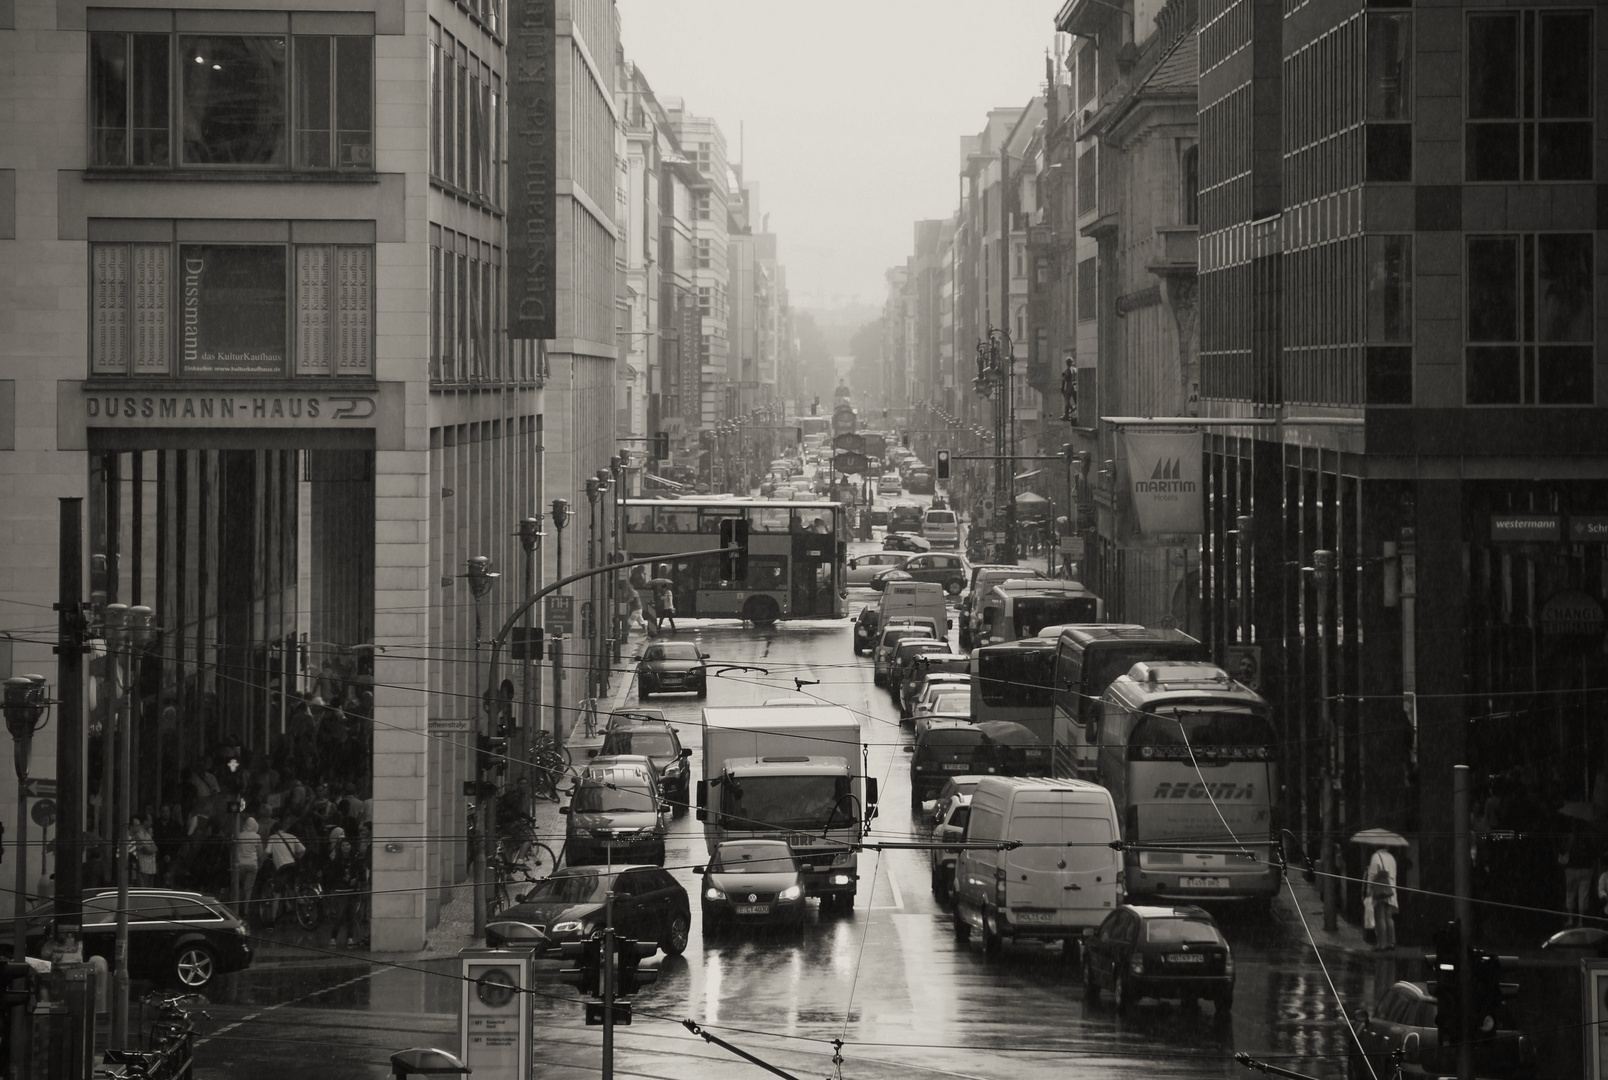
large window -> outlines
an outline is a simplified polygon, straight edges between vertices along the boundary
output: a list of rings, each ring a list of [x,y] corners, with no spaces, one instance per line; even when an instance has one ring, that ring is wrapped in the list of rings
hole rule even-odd
[[[501,380],[510,377],[507,350],[498,329],[502,324],[502,248],[432,224],[430,267],[431,313],[430,372],[433,380],[451,382]]]
[[[1412,13],[1369,12],[1367,16],[1365,115],[1366,178],[1370,181],[1410,181],[1412,177]]]
[[[1367,404],[1412,404],[1412,358],[1413,318],[1412,295],[1412,235],[1371,235],[1365,238],[1366,277],[1365,288],[1366,382]]]
[[[101,167],[177,168],[222,166],[309,170],[365,170],[373,167],[373,44],[370,36],[243,34],[179,35],[97,31],[90,34],[90,164]]]
[[[373,247],[360,245],[96,243],[91,246],[91,375],[177,375],[204,378],[255,378],[297,375],[373,375]]]
[[[1472,235],[1467,239],[1467,316],[1466,393],[1468,404],[1591,404],[1593,400],[1593,235],[1589,233]]]
[[[430,56],[430,170],[434,180],[472,197],[500,205],[502,195],[501,171],[503,108],[501,77],[464,45],[432,21]]]
[[[1097,258],[1092,256],[1080,261],[1077,266],[1077,318],[1080,322],[1094,320],[1098,315],[1097,296]]]
[[[1465,171],[1468,181],[1585,180],[1592,179],[1594,48],[1592,12],[1584,7],[1560,11],[1484,12],[1468,16],[1466,159]]]

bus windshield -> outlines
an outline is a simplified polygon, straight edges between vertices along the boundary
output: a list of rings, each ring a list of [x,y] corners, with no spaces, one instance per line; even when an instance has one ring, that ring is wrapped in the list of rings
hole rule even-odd
[[[1050,708],[1053,695],[1054,651],[1049,649],[1027,649],[1003,648],[998,650],[984,649],[978,652],[978,682],[982,701],[992,707]]]
[[[1043,627],[1066,623],[1088,623],[1098,620],[1098,597],[1090,596],[1025,596],[1016,598],[1012,606],[1016,639],[1035,637]]]
[[[847,776],[780,776],[765,775],[722,779],[721,811],[731,819],[728,824],[733,829],[782,829],[803,831],[847,827],[856,821],[859,811]]]
[[[1275,736],[1272,726],[1264,716],[1253,712],[1236,709],[1206,709],[1185,706],[1166,710],[1165,714],[1146,716],[1137,723],[1129,738],[1129,746],[1182,747],[1187,744],[1197,750],[1227,747],[1266,747],[1274,745]]]

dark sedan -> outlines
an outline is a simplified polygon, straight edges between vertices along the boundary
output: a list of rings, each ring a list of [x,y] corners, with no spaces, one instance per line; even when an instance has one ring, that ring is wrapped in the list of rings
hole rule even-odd
[[[217,976],[246,968],[252,963],[253,953],[244,923],[226,906],[213,897],[194,892],[151,888],[131,888],[129,894],[129,977],[178,984],[189,990],[201,990]],[[82,939],[85,955],[102,957],[110,965],[114,958],[117,900],[117,890],[86,891],[83,904]],[[37,957],[53,916],[53,902],[45,902],[28,913],[27,952]],[[0,931],[0,952],[11,956],[14,924],[7,919]]]
[[[530,925],[541,935],[535,941],[542,950],[556,950],[563,942],[586,940],[603,929],[605,901],[610,890],[615,893],[614,924],[618,936],[657,944],[666,955],[679,955],[686,949],[690,927],[690,905],[687,893],[666,870],[651,866],[600,867],[586,866],[561,868],[537,884],[523,901],[504,910],[488,929],[487,944],[494,948],[513,943],[530,948],[530,938],[500,926],[500,922]]]
[[[663,797],[672,802],[674,812],[679,813],[686,809],[690,785],[690,771],[687,764],[692,750],[681,745],[675,728],[662,720],[645,719],[635,722],[617,722],[612,718],[598,756],[619,755],[640,755],[648,758]]]
[[[853,651],[856,656],[864,655],[874,649],[878,618],[878,612],[873,606],[867,605],[860,612],[855,621],[853,635]]]
[[[1438,999],[1425,982],[1397,981],[1384,993],[1373,1015],[1359,1008],[1351,1017],[1360,1052],[1353,1046],[1348,1056],[1348,1078],[1359,1080],[1373,1076],[1436,1077],[1455,1073],[1457,1057],[1455,1046],[1441,1046],[1437,1023]],[[1512,1020],[1504,1007],[1491,1032],[1478,1036],[1473,1045],[1474,1073],[1481,1078],[1516,1078],[1535,1075],[1535,1048],[1531,1040],[1514,1030]]]
[[[1096,935],[1085,939],[1083,974],[1086,1007],[1098,1001],[1102,988],[1112,989],[1118,1010],[1127,1010],[1142,997],[1177,998],[1189,1003],[1202,998],[1212,1001],[1220,1015],[1232,1009],[1235,976],[1232,950],[1209,912],[1193,905],[1165,906],[1122,905],[1107,916]]]
[[[932,544],[925,538],[916,534],[899,531],[890,531],[885,537],[883,543],[884,550],[891,551],[904,551],[916,553],[923,553],[931,550]],[[890,530],[894,526],[890,523]]]
[[[707,866],[694,867],[694,872],[702,875],[702,911],[706,935],[724,924],[780,925],[796,928],[802,924],[805,914],[804,881],[800,865],[785,841],[769,839],[745,839],[720,843]]]
[[[686,642],[663,642],[649,644],[644,651],[637,666],[638,699],[645,702],[651,694],[673,692],[694,692],[699,699],[707,696],[707,673],[704,661],[708,659],[708,654],[700,652],[694,644]]]

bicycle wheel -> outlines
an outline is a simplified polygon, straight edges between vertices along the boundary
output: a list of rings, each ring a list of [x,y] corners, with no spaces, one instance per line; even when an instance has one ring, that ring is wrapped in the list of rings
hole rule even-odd
[[[549,846],[539,841],[533,841],[530,848],[528,862],[528,868],[533,875],[542,875],[543,870],[547,875],[558,868],[557,856]]]
[[[305,931],[315,930],[323,920],[322,902],[320,896],[315,892],[301,892],[294,899],[297,924]]]
[[[505,909],[509,906],[509,898],[506,879],[500,870],[487,901],[488,913],[488,921],[493,920]]]

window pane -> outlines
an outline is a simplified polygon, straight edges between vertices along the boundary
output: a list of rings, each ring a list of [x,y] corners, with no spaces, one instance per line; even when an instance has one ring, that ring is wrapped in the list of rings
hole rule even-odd
[[[1593,44],[1591,11],[1540,13],[1541,53],[1539,116],[1545,118],[1567,118],[1588,117],[1592,115],[1591,91],[1593,86],[1592,55]]]
[[[441,324],[441,350],[443,358],[444,379],[454,380],[459,377],[457,362],[458,355],[457,342],[456,300],[457,292],[456,255],[450,250],[444,250],[443,255],[443,312]]]
[[[91,33],[90,38],[90,165],[122,166],[127,164],[128,35],[120,33]]]
[[[166,166],[170,164],[170,37],[165,34],[139,34],[132,37],[133,77],[130,88],[131,106],[131,164],[138,166]]]
[[[213,36],[180,38],[180,53],[183,66],[184,162],[192,164],[283,165],[286,158],[286,37]]]
[[[127,374],[128,302],[128,246],[121,244],[97,244],[92,247],[92,269],[91,374]]]
[[[1517,239],[1511,236],[1475,236],[1468,239],[1468,340],[1502,342],[1518,340]]]
[[[1413,125],[1406,123],[1370,123],[1365,126],[1366,146],[1366,177],[1369,182],[1404,182],[1412,180],[1412,145]]]
[[[287,342],[286,249],[283,245],[182,245],[179,251],[183,283],[179,327],[183,374],[252,377],[284,374]]]
[[[337,165],[342,168],[367,168],[372,166],[372,90],[373,76],[372,39],[365,37],[341,37],[336,39],[336,121]]]
[[[131,287],[131,319],[130,344],[135,374],[166,374],[170,369],[170,344],[171,244],[136,244],[132,246]]]
[[[1518,117],[1518,16],[1512,13],[1474,15],[1469,18],[1468,69],[1468,116],[1473,119]]]
[[[1496,347],[1471,347],[1467,349],[1466,376],[1466,401],[1470,405],[1493,404],[1520,404],[1519,346]]]
[[[1469,181],[1519,180],[1519,143],[1520,125],[1516,123],[1472,123],[1465,125],[1466,176]]]
[[[469,165],[468,190],[478,193],[482,191],[482,157],[485,145],[485,120],[482,85],[477,73],[470,76],[469,102],[470,106],[469,145]]]
[[[1366,353],[1366,400],[1369,405],[1410,405],[1412,401],[1412,348],[1408,346],[1369,346]]]
[[[296,306],[295,329],[297,361],[296,372],[303,375],[328,375],[331,369],[330,344],[332,249],[326,246],[304,245],[296,249]]]
[[[1367,340],[1371,342],[1410,342],[1412,335],[1412,237],[1404,234],[1366,237],[1368,268],[1366,303]]]
[[[440,44],[432,43],[430,50],[431,77],[430,152],[430,170],[432,175],[439,177],[441,173],[442,109],[442,63]]]
[[[1587,346],[1542,347],[1539,351],[1539,390],[1538,399],[1541,404],[1592,404],[1593,347]]]
[[[455,170],[451,178],[454,184],[461,188],[467,188],[468,174],[467,148],[469,143],[468,136],[468,98],[469,88],[467,67],[460,61],[457,67],[456,110],[456,133],[454,153]]]
[[[296,163],[299,167],[323,169],[331,168],[331,39],[327,37],[297,36],[295,40],[296,100],[295,118],[296,130]]]
[[[455,62],[448,49],[443,55],[442,152],[443,157],[440,175],[445,182],[455,183],[457,130]]]
[[[1537,340],[1545,342],[1589,342],[1593,340],[1592,268],[1592,234],[1538,234],[1537,239],[1537,278],[1538,312]]]
[[[342,247],[337,249],[336,306],[335,340],[338,375],[371,375],[373,370],[372,347],[373,330],[372,311],[372,249],[365,247]]]
[[[1543,181],[1588,180],[1592,179],[1593,123],[1586,122],[1545,122],[1538,125],[1537,179]]]
[[[1367,51],[1366,120],[1411,120],[1411,82],[1412,14],[1390,14],[1370,13],[1367,18]]]

